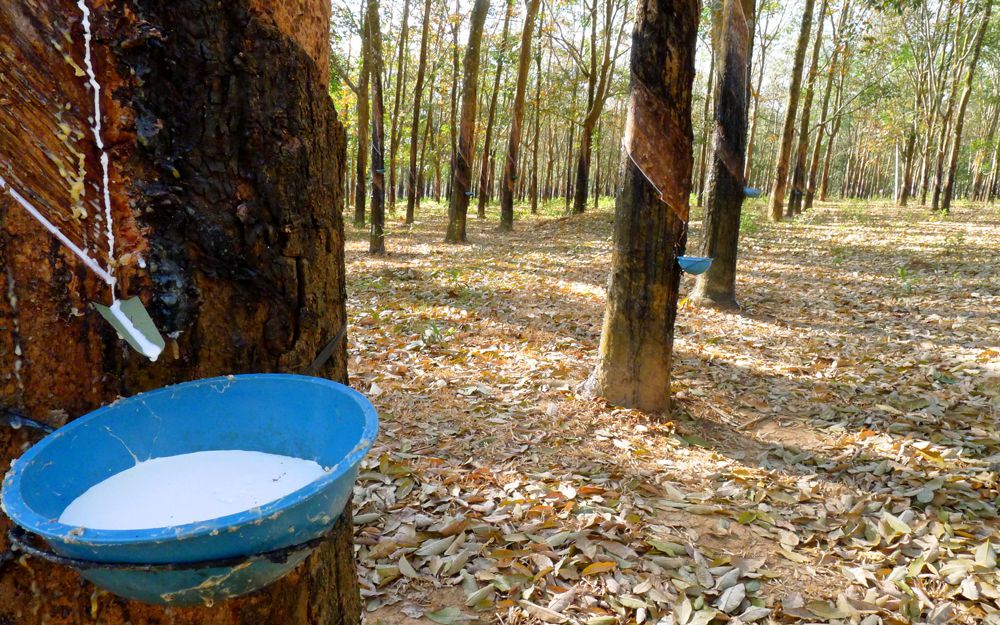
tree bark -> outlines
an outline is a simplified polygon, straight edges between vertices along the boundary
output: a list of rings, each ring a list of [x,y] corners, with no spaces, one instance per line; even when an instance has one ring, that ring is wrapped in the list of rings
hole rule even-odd
[[[805,195],[807,159],[810,131],[809,127],[810,121],[815,82],[817,73],[827,6],[827,0],[821,0],[820,10],[816,22],[816,33],[809,70],[803,99],[795,161],[792,176],[792,187],[788,204],[787,217],[802,213],[802,203]]]
[[[708,150],[713,122],[710,116],[713,109],[712,104],[715,85],[714,77],[716,61],[716,52],[714,46],[710,49],[709,66],[709,73],[706,80],[705,93],[705,99],[703,105],[703,126],[701,134],[701,146],[698,167],[698,188],[696,202],[697,207],[703,206],[705,184],[707,177],[706,167]]]
[[[770,217],[772,221],[780,221],[783,215],[784,197],[787,186],[792,143],[795,132],[795,123],[800,94],[804,60],[811,32],[812,17],[815,0],[805,0],[801,25],[794,60],[783,126],[779,143],[777,159],[771,196]]]
[[[475,130],[481,42],[485,20],[489,7],[489,0],[476,0],[472,11],[469,38],[464,61],[464,72],[462,90],[461,118],[459,122],[459,139],[454,161],[454,172],[448,214],[449,218],[445,241],[451,243],[463,243],[467,241],[466,223],[471,185],[471,177]]]
[[[958,156],[961,145],[965,115],[971,93],[973,89],[973,79],[980,55],[985,33],[990,20],[992,8],[992,0],[989,0],[986,4],[985,14],[975,35],[972,45],[972,56],[969,64],[965,83],[954,127],[949,161],[940,209],[949,213],[952,198],[957,167]]]
[[[714,88],[716,95],[713,117],[712,158],[708,175],[701,254],[714,259],[708,271],[698,276],[691,298],[696,303],[723,309],[736,309],[736,268],[741,211],[744,198],[744,170],[747,132],[748,52],[750,34],[747,28],[747,14],[752,15],[754,9],[752,0],[726,0],[717,15],[717,79]]]
[[[356,162],[354,226],[362,229],[366,222],[367,185],[368,176],[369,126],[370,121],[369,82],[371,61],[368,42],[367,11],[366,6],[362,20],[362,62],[358,80],[357,103],[357,136],[358,148]]]
[[[510,20],[513,10],[513,4],[510,0],[506,4],[501,39],[501,48],[497,52],[496,71],[488,109],[483,148],[483,161],[480,169],[479,196],[477,200],[477,218],[486,219],[486,208],[490,197],[489,184],[493,165],[492,161],[493,155],[492,141],[497,102],[502,80]]]
[[[385,139],[384,112],[382,39],[380,29],[379,0],[367,0],[367,39],[369,51],[371,75],[371,223],[369,241],[369,250],[371,254],[382,255],[386,252],[384,231],[385,209]]]
[[[670,370],[680,271],[676,258],[683,253],[691,187],[692,153],[691,100],[699,3],[694,0],[638,0],[630,57],[631,82],[622,158],[623,178],[616,204],[611,273],[597,365],[588,383],[590,391],[606,398],[610,403],[650,411],[663,411],[670,406]]]
[[[450,15],[448,20],[452,26],[452,79],[451,84],[449,130],[451,143],[450,158],[450,167],[446,195],[451,198],[457,157],[458,143],[458,108],[459,94],[458,90],[459,82],[459,31],[461,20],[459,0],[456,0],[454,14],[459,19],[453,19]]]
[[[837,28],[834,33],[833,48],[829,62],[821,109],[820,123],[816,131],[816,136],[810,161],[808,178],[803,205],[803,210],[808,210],[812,208],[817,185],[818,172],[824,136],[828,134],[827,127],[830,121],[828,117],[829,106],[834,80],[843,43],[843,36],[850,10],[849,0],[842,6]]]
[[[407,181],[407,194],[406,223],[411,225],[414,221],[417,196],[417,181],[418,151],[421,107],[428,52],[430,16],[431,12],[431,0],[425,0],[421,36],[421,40],[414,96],[413,115],[411,125],[409,155],[409,169]]]
[[[526,88],[531,59],[531,43],[540,0],[527,0],[525,19],[521,39],[514,99],[508,145],[501,185],[501,207],[500,230],[513,230],[514,213],[513,208],[515,184],[518,178],[519,153],[521,141],[521,130],[524,114]]]
[[[541,49],[535,54],[536,68],[536,78],[533,108],[533,129],[531,175],[529,194],[530,194],[530,208],[531,214],[537,214],[539,194],[538,183],[538,160],[540,135],[541,81],[542,72],[541,57]],[[541,14],[539,18],[540,26],[543,21]]]
[[[343,194],[345,137],[327,92],[328,2],[309,1],[292,10],[277,2],[234,0],[223,5],[203,0],[149,0],[140,4],[100,3],[92,12],[96,74],[100,80],[105,139],[111,155],[111,198],[119,295],[141,297],[169,345],[156,363],[130,352],[87,303],[109,303],[109,290],[5,193],[0,193],[0,279],[8,296],[0,299],[0,404],[55,426],[123,396],[186,380],[233,373],[286,371],[301,372],[346,322],[342,220],[336,207]],[[0,4],[0,39],[6,84],[18,84],[0,109],[0,155],[18,154],[16,162],[0,156],[0,176],[49,214],[60,215],[78,199],[97,207],[101,190],[98,157],[87,118],[93,114],[93,96],[63,55],[84,66],[80,13],[73,0],[26,0]],[[22,625],[130,624],[223,625],[356,625],[361,610],[349,524],[286,578],[252,595],[199,608],[166,608],[127,601],[97,590],[72,571],[34,559],[15,560],[0,569],[0,622]],[[28,443],[27,431],[0,428],[0,461],[5,467]],[[346,382],[346,352],[341,342],[321,375]],[[76,188],[58,172],[58,162],[76,162],[82,156],[87,172]],[[8,521],[0,515],[0,537],[6,536]],[[51,130],[63,123],[66,141]],[[46,43],[54,39],[63,43],[61,51]],[[86,249],[96,242],[76,239]],[[82,221],[88,230],[96,215]]]
[[[396,197],[396,190],[397,152],[399,147],[401,126],[400,121],[400,104],[406,85],[406,56],[408,37],[408,19],[410,0],[404,0],[399,46],[399,50],[396,68],[394,99],[390,130],[390,148],[389,152],[390,164],[388,196],[388,203],[391,211],[395,211]]]

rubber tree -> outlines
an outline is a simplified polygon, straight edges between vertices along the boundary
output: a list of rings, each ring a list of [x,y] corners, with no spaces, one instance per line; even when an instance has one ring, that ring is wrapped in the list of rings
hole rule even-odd
[[[56,427],[123,396],[187,380],[246,372],[302,372],[346,322],[342,220],[337,207],[344,194],[345,136],[327,91],[329,2],[314,0],[291,3],[258,0],[151,0],[140,3],[99,2],[92,8],[94,66],[100,83],[103,135],[110,148],[110,187],[119,295],[141,298],[169,345],[156,363],[131,352],[88,303],[110,304],[110,289],[10,198],[0,191],[0,377],[0,405]],[[102,190],[99,158],[88,119],[94,112],[94,94],[73,69],[85,66],[80,12],[75,0],[0,3],[0,31],[4,84],[16,84],[0,108],[0,176],[46,214],[67,216],[66,235],[106,264],[110,256],[79,234],[93,225]],[[160,625],[357,625],[361,607],[348,517],[340,531],[286,578],[254,594],[197,608],[166,608],[127,601],[97,590],[69,569],[24,556],[0,564],[0,622],[22,625]],[[0,461],[5,467],[35,438],[26,427],[15,431],[0,425]],[[346,382],[346,351],[341,341],[319,375]],[[89,210],[77,223],[64,212],[78,201]],[[7,518],[0,514],[0,561],[6,550]],[[59,167],[84,160],[85,177]]]
[[[367,6],[365,43],[370,61],[371,117],[371,194],[369,248],[371,254],[380,255],[385,253],[385,234],[384,229],[385,211],[385,125],[383,79],[383,55],[378,0],[367,0]]]
[[[962,94],[954,126],[950,153],[941,202],[941,210],[949,212],[954,191],[954,187],[957,168],[958,155],[960,150],[966,112],[971,93],[974,87],[973,80],[980,56],[984,38],[990,19],[992,11],[992,0],[987,0],[985,11],[972,43],[972,56],[969,62]]]
[[[615,15],[625,11],[618,11],[614,0],[604,0],[604,24],[601,47],[601,59],[598,63],[597,10],[598,0],[592,0],[590,18],[591,24],[590,63],[588,74],[588,106],[580,126],[579,147],[576,168],[573,202],[573,213],[584,213],[587,204],[593,139],[595,128],[608,98],[626,21],[623,17],[615,28]]]
[[[514,7],[513,0],[505,0],[505,11],[499,50],[495,51],[496,65],[492,90],[489,103],[484,139],[482,163],[480,170],[480,176],[477,207],[477,218],[486,219],[486,210],[490,195],[489,184],[492,170],[493,136],[498,97],[504,72],[504,64],[507,54],[507,44],[510,21]]]
[[[840,10],[837,26],[832,39],[833,47],[828,64],[826,80],[820,110],[820,122],[817,128],[812,154],[810,161],[808,178],[803,203],[803,210],[808,210],[812,208],[818,182],[819,166],[822,154],[823,139],[828,133],[828,127],[831,121],[828,117],[830,101],[833,90],[833,86],[839,65],[841,49],[848,18],[851,12],[850,0],[845,0]],[[911,133],[910,152],[912,153],[912,139],[915,135]]]
[[[784,120],[779,142],[770,202],[770,218],[774,221],[782,220],[792,143],[794,136],[805,55],[809,41],[815,0],[805,0],[802,18],[794,58]]]
[[[421,40],[414,96],[413,112],[411,124],[409,151],[409,165],[407,181],[407,191],[406,224],[414,223],[417,195],[420,191],[418,187],[418,154],[420,118],[424,81],[426,72],[429,41],[429,33],[431,10],[431,0],[425,0],[421,34]]]
[[[670,373],[680,271],[676,258],[684,251],[692,180],[692,87],[695,73],[694,60],[699,8],[698,0],[638,0],[632,36],[629,100],[622,146],[622,177],[616,200],[611,268],[597,366],[585,386],[590,393],[605,397],[611,404],[651,411],[670,409]]]
[[[458,122],[458,137],[454,160],[454,166],[448,214],[448,223],[445,242],[452,243],[463,243],[467,241],[466,229],[467,215],[470,199],[473,152],[475,144],[475,132],[481,44],[484,25],[489,6],[489,0],[476,0],[471,16],[468,42],[464,60],[460,118]]]
[[[369,81],[371,64],[369,47],[367,43],[367,4],[362,21],[361,38],[362,42],[361,65],[357,85],[357,152],[355,178],[355,202],[354,225],[359,228],[364,228],[366,221],[366,215],[368,168],[369,135],[368,126],[370,121]]]
[[[409,24],[408,24],[410,0],[404,0],[395,76],[395,85],[390,125],[390,131],[388,203],[391,211],[395,211],[396,200],[398,148],[401,138],[401,121],[400,117],[401,105],[401,99],[405,97],[408,51],[407,46],[408,42]]]
[[[522,126],[524,116],[526,87],[531,61],[531,41],[541,0],[527,0],[525,17],[520,45],[515,91],[507,151],[501,184],[501,203],[500,230],[513,230],[514,211],[513,207],[515,186],[518,176],[519,151],[521,142]]]
[[[819,60],[819,56],[822,46],[822,39],[828,0],[821,0],[820,9],[816,21],[816,32],[809,69],[807,75],[806,85],[802,96],[803,102],[796,148],[794,165],[791,178],[791,190],[787,210],[787,217],[802,213],[802,205],[806,191],[807,179],[806,175],[810,130],[810,120]]]
[[[715,43],[718,68],[715,88],[716,97],[712,120],[712,157],[707,175],[703,233],[700,254],[714,259],[708,271],[698,276],[691,300],[696,303],[724,309],[738,308],[736,297],[736,267],[741,213],[744,196],[744,170],[746,154],[749,70],[748,61],[751,34],[748,29],[748,21],[753,20],[754,0],[725,0],[716,15]]]

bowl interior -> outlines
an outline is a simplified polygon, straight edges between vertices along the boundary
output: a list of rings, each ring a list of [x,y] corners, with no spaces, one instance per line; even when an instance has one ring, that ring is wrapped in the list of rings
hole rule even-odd
[[[196,381],[162,389],[118,401],[69,424],[40,442],[16,467],[21,474],[20,495],[25,505],[47,521],[57,519],[69,503],[95,484],[146,459],[209,450],[247,450],[286,455],[313,460],[329,470],[374,435],[374,412],[361,395],[339,384],[320,379],[287,375],[247,375]]]

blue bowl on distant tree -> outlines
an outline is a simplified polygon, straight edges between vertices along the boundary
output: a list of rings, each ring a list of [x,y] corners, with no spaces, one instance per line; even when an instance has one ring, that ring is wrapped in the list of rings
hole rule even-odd
[[[282,577],[309,555],[338,519],[349,500],[361,461],[375,440],[379,421],[370,401],[351,388],[326,379],[286,374],[251,374],[206,379],[170,386],[115,402],[67,424],[37,443],[15,462],[3,481],[2,506],[8,517],[23,530],[43,539],[55,556],[88,563],[77,567],[83,577],[118,595],[149,603],[176,605],[208,604],[256,590]],[[255,451],[313,460],[326,469],[325,475],[290,494],[259,507],[210,520],[161,528],[134,530],[107,530],[73,527],[57,521],[67,506],[90,487],[147,459],[211,450]],[[165,569],[187,563],[204,568]],[[288,549],[287,558],[273,558],[274,552]]]
[[[702,274],[709,269],[714,259],[707,257],[681,256],[676,260],[683,271],[689,274],[696,275]]]
[[[748,198],[758,198],[763,194],[762,190],[750,187],[744,187],[744,196]]]

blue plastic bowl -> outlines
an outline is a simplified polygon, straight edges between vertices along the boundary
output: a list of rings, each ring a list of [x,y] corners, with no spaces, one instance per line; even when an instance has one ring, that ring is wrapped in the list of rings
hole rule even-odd
[[[696,275],[701,274],[708,270],[712,263],[713,259],[708,257],[679,256],[677,260],[682,270],[689,274]]]
[[[375,440],[378,426],[376,411],[364,396],[344,385],[324,379],[284,374],[252,374],[206,379],[171,386],[117,401],[69,423],[30,448],[14,465],[3,481],[2,507],[15,524],[42,537],[58,555],[103,563],[153,564],[199,562],[257,554],[295,545],[320,537],[337,520],[349,498],[362,459]],[[146,530],[96,530],[63,525],[57,520],[68,504],[96,483],[133,466],[138,460],[209,450],[248,450],[312,459],[327,469],[327,474],[295,492],[261,507],[203,522]],[[284,562],[252,560],[236,566],[180,570],[137,571],[88,568],[80,571],[85,578],[118,595],[150,603],[177,605],[209,604],[261,588],[286,574],[308,555],[308,549]]]
[[[748,198],[758,198],[763,194],[762,190],[750,187],[744,187],[744,196]]]

